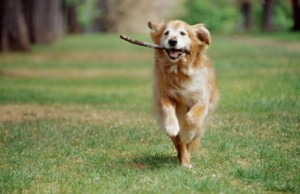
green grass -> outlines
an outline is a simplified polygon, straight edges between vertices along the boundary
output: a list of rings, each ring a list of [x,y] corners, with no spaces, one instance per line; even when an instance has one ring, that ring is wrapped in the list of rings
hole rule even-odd
[[[215,35],[208,53],[214,64],[221,96],[220,104],[209,125],[200,149],[193,157],[194,168],[190,170],[180,166],[177,161],[175,151],[170,141],[157,126],[152,115],[151,100],[153,52],[148,49],[137,47],[120,40],[117,35],[80,36],[70,36],[51,46],[35,46],[31,54],[13,53],[0,55],[0,193],[7,193],[239,193],[300,193],[300,54],[299,34],[274,34],[270,36],[258,34],[256,35]],[[146,37],[138,36],[139,39],[150,40]]]

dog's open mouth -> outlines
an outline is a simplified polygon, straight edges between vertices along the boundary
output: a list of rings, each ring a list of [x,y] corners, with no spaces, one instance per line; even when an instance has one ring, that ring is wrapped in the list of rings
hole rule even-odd
[[[179,58],[183,53],[181,50],[173,49],[166,49],[166,51],[170,59],[175,60]]]

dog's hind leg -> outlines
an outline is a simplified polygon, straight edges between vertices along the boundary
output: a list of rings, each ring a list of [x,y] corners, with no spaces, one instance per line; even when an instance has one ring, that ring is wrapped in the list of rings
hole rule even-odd
[[[192,166],[190,162],[190,159],[191,157],[188,151],[187,146],[186,144],[182,142],[180,136],[178,135],[174,137],[171,137],[171,138],[176,149],[177,150],[178,158],[181,164],[186,167],[191,168],[192,168]]]
[[[199,135],[196,135],[192,141],[188,144],[187,145],[187,149],[190,155],[199,148],[201,139],[200,133]]]
[[[206,107],[200,104],[197,104],[193,106],[185,116],[185,118],[182,127],[180,131],[180,136],[183,142],[187,144],[191,143],[193,139],[194,139],[198,136],[202,136],[202,135],[204,132],[204,127],[205,119],[207,115],[208,111]]]

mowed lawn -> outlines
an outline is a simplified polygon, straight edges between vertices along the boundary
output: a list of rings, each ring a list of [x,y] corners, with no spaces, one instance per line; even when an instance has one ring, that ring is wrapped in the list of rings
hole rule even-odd
[[[36,46],[31,53],[12,53],[0,55],[0,193],[208,193],[270,193],[277,192],[300,193],[300,38],[300,34],[265,34],[263,35],[213,35],[213,42],[208,53],[214,64],[221,96],[218,108],[210,122],[200,149],[192,158],[194,169],[186,169],[178,164],[175,150],[169,139],[156,125],[152,111],[152,83],[153,51],[126,43],[114,35],[70,36],[50,46]],[[139,39],[150,41],[146,36],[132,36]]]

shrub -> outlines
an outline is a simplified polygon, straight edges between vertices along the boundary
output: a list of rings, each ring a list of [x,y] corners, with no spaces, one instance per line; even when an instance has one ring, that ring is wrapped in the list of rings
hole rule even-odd
[[[236,0],[196,0],[185,0],[184,5],[186,10],[184,15],[182,19],[186,21],[191,24],[195,24],[201,22],[205,23],[208,28],[212,31],[225,32],[232,32],[240,29],[242,21],[242,17],[239,6]],[[273,15],[273,24],[275,30],[285,30],[289,29],[292,25],[292,16],[291,7],[288,1],[274,0]],[[260,30],[262,22],[262,4],[258,1],[252,1],[252,30]]]

